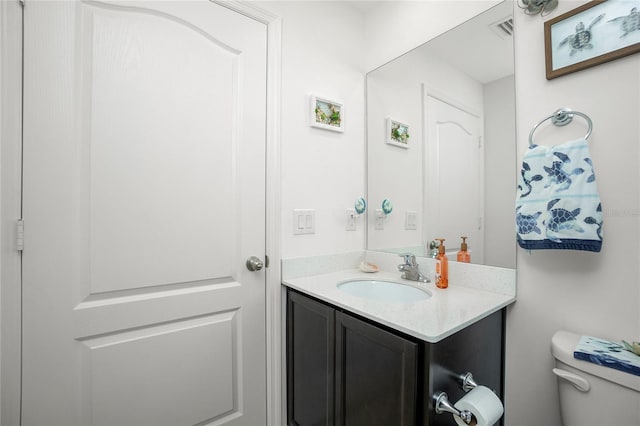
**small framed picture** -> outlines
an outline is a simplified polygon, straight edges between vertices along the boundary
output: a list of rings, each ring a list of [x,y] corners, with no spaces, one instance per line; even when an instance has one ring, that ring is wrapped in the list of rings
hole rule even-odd
[[[385,139],[386,143],[392,145],[407,149],[409,148],[409,142],[410,136],[409,129],[409,125],[402,123],[391,118],[386,118],[386,137]]]
[[[338,132],[344,132],[344,106],[342,102],[328,99],[313,95],[310,95],[310,126]]]
[[[633,54],[640,51],[640,0],[594,0],[544,23],[546,71],[546,76],[548,80]]]

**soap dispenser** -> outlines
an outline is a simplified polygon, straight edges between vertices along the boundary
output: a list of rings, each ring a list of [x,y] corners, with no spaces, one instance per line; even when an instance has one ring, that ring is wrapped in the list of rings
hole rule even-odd
[[[459,262],[470,263],[470,254],[469,254],[466,241],[467,237],[463,236],[461,237],[462,241],[460,249],[457,254],[457,261]]]
[[[448,287],[448,259],[445,252],[444,238],[437,238],[436,240],[440,241],[439,252],[436,258],[436,286],[439,288],[444,289]]]

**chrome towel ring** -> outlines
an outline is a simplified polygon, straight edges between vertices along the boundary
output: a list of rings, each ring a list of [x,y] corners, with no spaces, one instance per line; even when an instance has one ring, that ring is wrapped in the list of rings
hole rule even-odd
[[[559,126],[564,126],[570,123],[573,119],[574,115],[578,115],[585,119],[588,125],[588,129],[586,134],[584,138],[587,140],[590,136],[592,132],[592,120],[585,114],[581,112],[575,111],[568,108],[562,108],[557,110],[551,115],[543,119],[536,124],[532,129],[529,135],[529,147],[534,146],[533,141],[533,135],[536,129],[547,120],[551,120],[554,125]]]

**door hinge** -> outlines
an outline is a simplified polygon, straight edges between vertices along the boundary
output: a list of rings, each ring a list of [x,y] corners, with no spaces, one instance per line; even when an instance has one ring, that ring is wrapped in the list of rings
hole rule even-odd
[[[19,251],[23,251],[24,247],[24,221],[23,219],[19,219],[16,224],[16,250]]]
[[[25,0],[19,0],[20,4],[20,5],[23,9],[25,6]]]

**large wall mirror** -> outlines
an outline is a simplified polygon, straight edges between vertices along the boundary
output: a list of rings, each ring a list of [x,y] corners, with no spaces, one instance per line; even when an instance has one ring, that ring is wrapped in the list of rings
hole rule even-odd
[[[411,252],[420,256],[430,256],[430,241],[443,237],[450,260],[454,260],[463,236],[467,237],[472,263],[511,268],[515,268],[516,247],[513,214],[516,175],[515,110],[512,2],[506,1],[377,69],[367,74],[367,134],[368,178],[367,249],[391,252]]]

